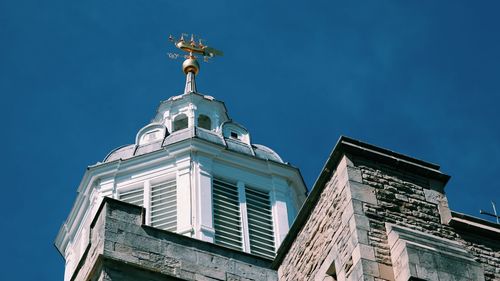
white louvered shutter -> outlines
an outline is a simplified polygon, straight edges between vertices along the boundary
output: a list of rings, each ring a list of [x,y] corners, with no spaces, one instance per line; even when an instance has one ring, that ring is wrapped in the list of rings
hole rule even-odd
[[[269,193],[246,187],[245,190],[247,203],[248,225],[249,231],[250,249],[251,253],[271,258],[274,258],[275,254],[275,249],[273,225],[270,196],[269,198]]]
[[[139,187],[139,188],[132,189],[121,193],[119,194],[120,200],[129,203],[140,206],[142,207],[144,203],[144,191],[143,187]]]
[[[215,243],[235,249],[242,250],[242,234],[240,212],[238,190],[235,184],[225,182],[214,178],[213,181],[213,200],[215,239]]]
[[[175,179],[157,184],[151,186],[151,226],[161,229],[170,231],[175,232],[177,224],[177,204],[176,183]]]

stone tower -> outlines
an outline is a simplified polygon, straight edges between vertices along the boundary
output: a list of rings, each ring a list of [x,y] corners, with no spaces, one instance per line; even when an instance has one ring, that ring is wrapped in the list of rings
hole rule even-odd
[[[324,168],[273,262],[273,268],[278,271],[278,279],[282,281],[309,280],[330,281],[334,280],[411,281],[447,281],[452,280],[467,281],[500,280],[500,225],[451,211],[444,190],[450,177],[441,172],[438,165],[417,159],[346,137],[341,137],[330,156]]]
[[[138,131],[133,144],[122,146],[110,152],[103,161],[88,167],[79,187],[76,200],[67,220],[60,229],[55,245],[66,260],[65,280],[73,280],[78,274],[87,255],[92,236],[91,225],[104,198],[112,198],[144,208],[143,215],[144,225],[219,245],[223,247],[266,258],[273,258],[305,198],[306,188],[298,169],[284,162],[278,154],[266,146],[252,143],[249,130],[231,119],[224,104],[211,96],[201,94],[197,91],[195,78],[199,70],[199,64],[191,51],[183,65],[186,81],[184,93],[161,102],[152,121]]]

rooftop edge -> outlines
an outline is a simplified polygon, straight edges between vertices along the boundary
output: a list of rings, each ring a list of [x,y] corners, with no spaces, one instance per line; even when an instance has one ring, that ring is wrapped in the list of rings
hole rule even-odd
[[[428,162],[411,157],[386,149],[344,136],[341,136],[334,147],[312,188],[310,193],[299,212],[287,235],[278,250],[276,257],[271,266],[274,269],[278,269],[294,241],[312,212],[325,186],[336,166],[344,154],[358,155],[368,157],[384,163],[390,164],[399,168],[410,171],[442,181],[445,185],[451,176],[441,173],[439,165]]]

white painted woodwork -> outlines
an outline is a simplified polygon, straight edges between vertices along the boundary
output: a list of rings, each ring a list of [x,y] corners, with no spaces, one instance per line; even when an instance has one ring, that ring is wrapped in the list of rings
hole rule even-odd
[[[305,187],[298,169],[282,162],[278,155],[270,149],[262,146],[252,145],[250,135],[246,128],[230,120],[223,103],[208,96],[192,93],[185,95],[173,97],[161,103],[152,122],[139,130],[135,138],[135,146],[125,147],[131,151],[141,148],[157,147],[137,156],[122,159],[118,158],[89,166],[78,189],[78,196],[69,216],[60,231],[56,240],[56,246],[66,258],[65,280],[69,280],[87,246],[90,223],[97,211],[103,197],[107,196],[142,206],[146,209],[146,224],[177,232],[183,235],[210,242],[214,242],[217,226],[214,226],[214,179],[221,179],[235,184],[239,206],[241,250],[271,257],[285,237],[291,223],[305,198]],[[217,136],[223,142],[251,148],[252,154],[246,154],[228,149],[225,145],[194,137],[189,137],[161,146],[162,141],[190,132],[197,124],[201,114],[206,129],[195,128]],[[250,213],[261,212],[267,213],[267,207],[252,202],[249,210],[248,190],[258,190],[262,195],[254,196],[249,200],[268,200],[270,217],[266,217],[264,227],[271,236],[252,235],[256,220],[249,222],[248,218]],[[188,128],[173,133],[175,119],[181,115],[186,115],[188,122]],[[273,161],[257,157],[253,151],[259,147],[264,154],[266,152],[278,159]],[[252,250],[252,240],[270,244],[262,250]],[[160,224],[159,218],[168,220],[168,224]]]

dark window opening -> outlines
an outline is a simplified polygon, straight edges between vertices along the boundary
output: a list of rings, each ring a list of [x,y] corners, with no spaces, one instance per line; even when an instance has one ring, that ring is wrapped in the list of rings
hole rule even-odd
[[[212,125],[211,124],[211,120],[208,116],[204,115],[200,115],[198,118],[198,127],[209,130],[211,130]]]
[[[174,131],[176,131],[187,128],[188,126],[188,119],[186,115],[184,114],[180,114],[174,119],[173,130]]]
[[[230,136],[232,137],[230,138],[239,139],[238,134],[235,132],[231,132]]]

